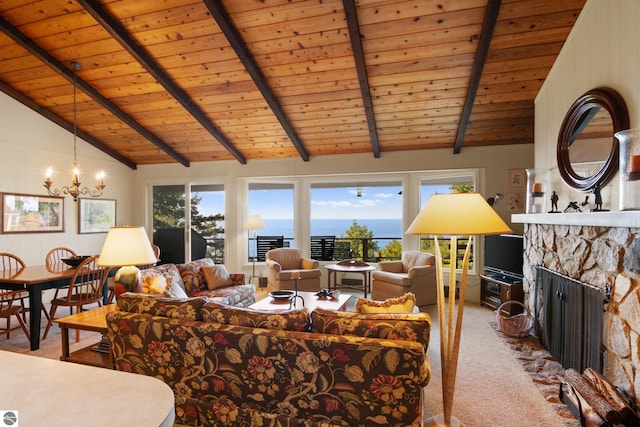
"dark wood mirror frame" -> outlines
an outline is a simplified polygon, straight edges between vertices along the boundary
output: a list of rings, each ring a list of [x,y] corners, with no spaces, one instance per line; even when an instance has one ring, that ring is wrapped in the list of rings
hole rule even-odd
[[[611,88],[601,87],[587,92],[575,101],[566,114],[559,132],[557,147],[557,162],[560,174],[565,183],[572,188],[585,192],[592,191],[597,187],[601,188],[608,183],[616,173],[619,167],[619,141],[612,135],[617,132],[629,128],[629,114],[624,100],[620,94]],[[579,176],[574,170],[569,157],[569,147],[576,134],[585,127],[589,118],[593,116],[592,112],[595,107],[605,108],[609,113],[613,123],[613,132],[611,136],[611,149],[608,157],[601,168],[592,175],[587,177]]]

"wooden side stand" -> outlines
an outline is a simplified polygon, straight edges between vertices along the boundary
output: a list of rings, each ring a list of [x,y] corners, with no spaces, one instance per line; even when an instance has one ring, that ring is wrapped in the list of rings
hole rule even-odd
[[[102,334],[107,334],[106,314],[115,311],[118,309],[116,304],[109,304],[102,307],[78,313],[55,320],[59,325],[61,329],[62,353],[60,360],[64,361],[105,368],[113,369],[114,364],[110,352],[99,349],[102,343],[96,343],[70,353],[69,329],[81,330],[98,332]]]

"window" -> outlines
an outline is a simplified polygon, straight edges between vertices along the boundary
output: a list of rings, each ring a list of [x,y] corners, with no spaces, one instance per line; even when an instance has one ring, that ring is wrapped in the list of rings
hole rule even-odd
[[[206,256],[212,258],[216,264],[224,264],[225,230],[224,211],[225,213],[224,200],[224,186],[220,184],[200,184],[191,186],[191,218],[190,222],[193,229],[203,237],[207,243]]]
[[[205,185],[200,184],[191,186],[188,201],[186,195],[186,185],[161,185],[153,187],[153,240],[161,249],[160,259],[162,263],[181,263],[188,260],[206,257],[212,257],[216,263],[224,263],[224,187],[220,185]],[[187,223],[191,230],[190,236],[191,246],[187,247],[184,237]],[[190,217],[186,216],[186,205],[190,206]]]
[[[383,260],[401,259],[402,249],[402,183],[398,181],[377,182],[373,179],[371,181],[357,182],[312,183],[310,193],[310,232],[313,254],[316,241],[323,237],[335,237],[332,258],[337,260],[354,259],[376,262]]]
[[[441,194],[476,191],[475,176],[467,171],[452,171],[447,173],[440,172],[432,177],[424,178],[420,180],[420,193],[421,207],[425,205],[433,194]],[[450,237],[440,236],[438,240],[443,262],[443,268],[449,268],[451,261]],[[457,264],[461,262],[465,252],[468,236],[457,236],[457,246],[456,250]],[[433,237],[422,236],[420,242],[420,251],[435,253],[435,242]],[[475,247],[473,240],[472,245],[469,264],[469,272],[474,271],[475,259],[474,247]]]
[[[290,183],[249,183],[248,192],[248,215],[260,215],[264,222],[265,228],[261,230],[257,230],[257,236],[282,236],[283,245],[294,247],[294,185]],[[252,234],[248,239],[248,260],[251,261],[257,256],[257,242]],[[260,257],[259,261],[263,261]]]

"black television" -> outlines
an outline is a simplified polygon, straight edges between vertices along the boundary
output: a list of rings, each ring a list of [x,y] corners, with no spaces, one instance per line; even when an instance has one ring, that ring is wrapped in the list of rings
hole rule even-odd
[[[511,234],[501,234],[499,235],[488,235],[484,237],[484,268],[485,272],[522,278],[523,274],[523,247],[524,241],[523,236]]]

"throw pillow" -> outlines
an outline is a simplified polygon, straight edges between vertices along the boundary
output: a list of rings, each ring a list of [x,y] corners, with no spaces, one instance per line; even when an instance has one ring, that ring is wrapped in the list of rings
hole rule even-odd
[[[142,292],[146,294],[151,294],[162,295],[167,285],[167,281],[165,276],[158,274],[159,275],[148,276],[144,277],[142,285]]]
[[[228,286],[232,284],[231,278],[225,266],[223,265],[216,265],[214,266],[200,267],[203,274],[209,290],[213,290],[222,287]]]
[[[204,258],[192,261],[185,264],[178,264],[176,265],[185,287],[186,293],[189,295],[195,295],[199,292],[207,288],[207,284],[201,271],[201,267],[210,266],[214,266],[214,261],[210,258]]]
[[[142,293],[149,294],[160,295],[178,298],[188,298],[188,296],[182,288],[179,283],[175,283],[172,276],[168,274],[157,274],[159,275],[148,276],[144,277],[142,284]]]
[[[171,286],[177,286],[181,288],[185,291],[180,273],[174,264],[165,264],[157,266],[147,269],[141,270],[141,274],[143,285],[146,280],[151,280],[146,277],[152,277],[160,275],[170,278]]]
[[[306,308],[287,310],[275,310],[263,311],[231,306],[210,301],[201,308],[203,321],[255,328],[260,328],[276,330],[299,331],[308,331],[309,327],[309,313]]]
[[[409,292],[400,297],[394,298],[389,298],[383,301],[377,301],[360,298],[356,301],[356,310],[361,313],[412,313],[415,306],[416,299],[415,294]]]

